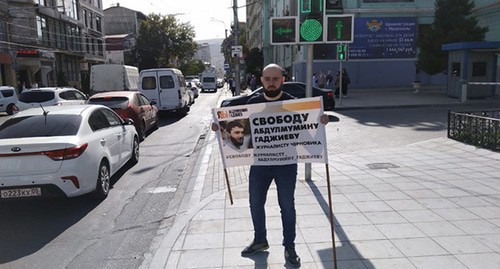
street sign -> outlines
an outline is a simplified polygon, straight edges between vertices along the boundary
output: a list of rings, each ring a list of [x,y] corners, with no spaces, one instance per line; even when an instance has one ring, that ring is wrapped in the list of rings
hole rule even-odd
[[[297,18],[293,16],[289,16],[287,17],[279,17],[271,18],[271,45],[288,44],[297,44],[297,37],[296,24]]]
[[[241,57],[243,48],[242,46],[232,46],[232,49],[231,53],[232,57]]]
[[[326,16],[326,43],[352,43],[354,35],[354,14],[343,14],[341,15],[330,15]]]
[[[225,71],[229,70],[229,64],[228,63],[224,63],[224,70],[227,70]]]

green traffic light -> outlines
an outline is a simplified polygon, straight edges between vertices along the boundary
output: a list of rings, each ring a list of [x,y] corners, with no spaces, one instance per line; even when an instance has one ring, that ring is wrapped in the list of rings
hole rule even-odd
[[[321,36],[323,32],[323,28],[321,23],[318,20],[314,19],[307,19],[301,24],[300,29],[300,33],[301,37],[307,41],[314,41],[318,40]]]

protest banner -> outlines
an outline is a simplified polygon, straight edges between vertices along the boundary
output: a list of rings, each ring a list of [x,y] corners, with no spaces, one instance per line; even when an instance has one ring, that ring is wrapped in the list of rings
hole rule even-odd
[[[213,109],[214,122],[220,126],[217,136],[222,156],[224,168],[245,165],[282,165],[296,163],[328,163],[328,157],[326,143],[325,126],[320,123],[320,117],[323,113],[321,97],[314,97],[275,102],[263,103]]]

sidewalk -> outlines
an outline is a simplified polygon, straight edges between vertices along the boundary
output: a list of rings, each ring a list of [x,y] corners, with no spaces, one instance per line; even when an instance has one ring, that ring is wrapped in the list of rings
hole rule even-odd
[[[466,145],[446,138],[439,138],[398,148],[365,150],[359,152],[333,155],[329,148],[329,161],[335,229],[335,243],[338,268],[356,269],[391,268],[500,268],[500,154]],[[191,179],[188,193],[173,226],[163,238],[145,268],[284,268],[280,213],[274,187],[270,190],[266,206],[269,249],[250,258],[242,258],[239,252],[253,240],[253,232],[248,205],[247,182],[248,166],[228,169],[234,204],[230,205],[218,147],[213,132],[208,132],[204,150],[196,165],[200,170]],[[302,268],[334,268],[331,231],[329,221],[329,201],[325,165],[312,164],[312,181],[304,180],[304,165],[300,165],[296,192],[297,230],[296,249],[302,260]],[[456,105],[458,101],[434,90],[415,92],[409,91],[387,90],[351,90],[337,110],[409,106]],[[500,108],[499,96],[486,100],[473,100],[485,106]],[[326,127],[334,128],[332,123]]]

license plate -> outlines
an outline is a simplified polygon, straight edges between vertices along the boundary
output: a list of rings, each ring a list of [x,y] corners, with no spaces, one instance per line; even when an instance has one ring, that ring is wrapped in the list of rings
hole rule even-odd
[[[0,198],[10,198],[31,197],[35,197],[40,196],[42,195],[40,187],[36,187],[32,188],[27,188],[13,189],[1,190],[0,193]]]

